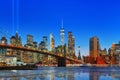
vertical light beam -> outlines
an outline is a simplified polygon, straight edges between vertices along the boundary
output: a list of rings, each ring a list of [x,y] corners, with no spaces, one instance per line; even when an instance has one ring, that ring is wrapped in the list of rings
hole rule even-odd
[[[16,30],[19,31],[19,0],[16,0],[16,8],[17,6],[16,11],[16,28],[17,26]]]
[[[16,1],[12,0],[12,32],[14,35],[14,31],[15,21],[15,2]]]

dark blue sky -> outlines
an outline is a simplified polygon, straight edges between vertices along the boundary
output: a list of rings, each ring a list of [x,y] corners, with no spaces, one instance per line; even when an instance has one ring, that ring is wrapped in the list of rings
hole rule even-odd
[[[100,41],[100,44],[102,49],[106,47],[107,48],[111,47],[112,42],[117,43],[120,39],[120,1],[118,0],[1,0],[0,3],[0,28],[5,31],[8,31],[11,35],[15,34],[16,30],[17,30],[22,37],[24,44],[26,41],[26,34],[31,34],[34,36],[34,40],[38,42],[40,42],[42,40],[42,36],[46,35],[47,36],[49,37],[49,34],[52,32],[55,38],[56,45],[58,45],[60,40],[59,32],[61,24],[61,20],[63,19],[64,23],[66,41],[67,43],[67,36],[68,31],[72,31],[74,36],[75,36],[76,50],[79,45],[81,46],[81,54],[83,55],[87,55],[89,52],[89,38],[93,36],[98,36]]]

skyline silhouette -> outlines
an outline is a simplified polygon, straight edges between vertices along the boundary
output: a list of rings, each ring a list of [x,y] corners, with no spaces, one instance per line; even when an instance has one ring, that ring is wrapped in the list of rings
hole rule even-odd
[[[54,0],[48,0],[44,1],[34,0],[18,0],[17,2],[14,0],[4,0],[0,1],[0,25],[1,29],[5,29],[4,30],[9,32],[9,34],[14,35],[17,30],[18,32],[22,38],[24,45],[26,42],[26,35],[29,34],[33,35],[35,41],[39,42],[42,40],[42,36],[48,36],[48,38],[50,33],[54,34],[55,42],[56,46],[60,44],[60,34],[61,22],[63,18],[63,20],[65,32],[65,41],[67,44],[68,38],[67,40],[68,35],[68,31],[72,31],[74,36],[75,36],[75,45],[76,53],[78,53],[77,50],[78,50],[78,46],[81,46],[81,55],[88,55],[89,53],[89,38],[93,37],[94,36],[98,36],[100,43],[101,48],[110,48],[112,43],[117,43],[120,39],[119,35],[120,33],[119,29],[120,23],[120,4],[119,6],[120,1],[115,0],[108,1],[110,0],[99,0],[101,1],[91,0],[92,1],[87,0],[81,1],[83,0],[73,0],[75,1],[62,0],[58,1]]]

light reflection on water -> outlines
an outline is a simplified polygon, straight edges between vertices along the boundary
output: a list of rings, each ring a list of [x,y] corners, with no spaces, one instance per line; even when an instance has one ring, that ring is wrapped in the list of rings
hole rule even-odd
[[[37,70],[1,70],[0,73],[0,80],[120,80],[120,68],[118,67],[108,67],[106,68],[102,67],[104,68],[88,67],[69,67],[65,68],[51,67],[42,67]]]

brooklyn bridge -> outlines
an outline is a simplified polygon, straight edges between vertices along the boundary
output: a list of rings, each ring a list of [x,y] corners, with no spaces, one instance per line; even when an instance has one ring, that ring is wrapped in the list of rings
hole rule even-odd
[[[36,49],[31,49],[31,48],[22,47],[22,46],[13,46],[13,45],[9,45],[9,44],[0,44],[0,47],[1,49],[11,49],[11,50],[23,51],[23,52],[34,52],[34,54],[42,54],[42,55],[47,55],[47,56],[50,56],[55,58],[57,58],[55,59],[57,62],[56,62],[58,67],[65,67],[68,64],[72,63],[72,64],[79,64],[83,62],[77,59],[74,59],[74,58],[70,58],[66,56],[65,52],[62,56],[60,53],[53,53],[53,52],[49,52],[49,51],[46,52],[46,51],[36,50]],[[34,63],[34,64],[37,64],[41,62],[38,59],[37,62]],[[21,57],[24,57],[24,55],[21,56]],[[38,57],[36,56],[36,58]],[[18,54],[21,55],[21,54]],[[20,57],[20,56],[19,56]]]

